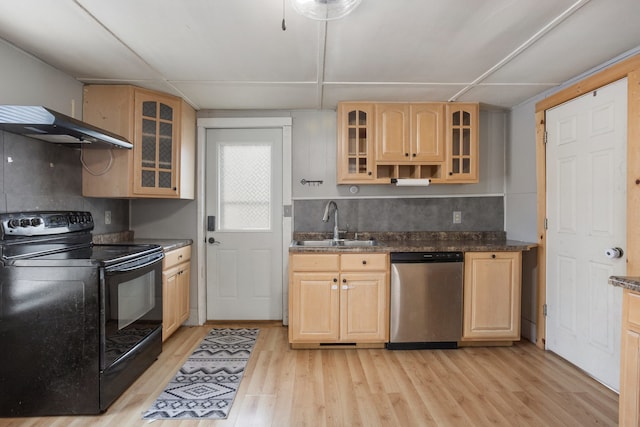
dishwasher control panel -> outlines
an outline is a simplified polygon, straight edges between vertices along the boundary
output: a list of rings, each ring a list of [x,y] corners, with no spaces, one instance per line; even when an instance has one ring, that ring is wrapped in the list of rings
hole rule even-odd
[[[401,252],[397,253],[391,253],[390,260],[391,258],[391,263],[408,263],[443,262],[462,262],[464,258],[463,252]]]

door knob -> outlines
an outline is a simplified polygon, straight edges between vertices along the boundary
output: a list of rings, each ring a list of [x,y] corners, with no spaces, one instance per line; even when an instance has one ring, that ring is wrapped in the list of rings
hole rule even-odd
[[[622,257],[624,253],[622,249],[618,247],[611,247],[613,248],[608,248],[605,250],[605,254],[609,259],[613,259],[620,258]]]

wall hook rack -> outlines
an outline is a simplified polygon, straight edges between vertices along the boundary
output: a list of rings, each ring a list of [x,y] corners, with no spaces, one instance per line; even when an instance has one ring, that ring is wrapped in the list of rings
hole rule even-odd
[[[317,186],[323,184],[323,180],[307,180],[303,178],[300,182],[302,185]]]

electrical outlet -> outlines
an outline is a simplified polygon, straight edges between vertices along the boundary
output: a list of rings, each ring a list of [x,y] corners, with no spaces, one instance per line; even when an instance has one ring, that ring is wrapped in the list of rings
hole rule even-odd
[[[107,211],[109,210],[105,211],[104,220],[106,225],[112,224],[111,223],[112,219],[111,215],[111,211]]]
[[[453,211],[453,223],[456,224],[460,224],[462,221],[461,215],[461,211]]]

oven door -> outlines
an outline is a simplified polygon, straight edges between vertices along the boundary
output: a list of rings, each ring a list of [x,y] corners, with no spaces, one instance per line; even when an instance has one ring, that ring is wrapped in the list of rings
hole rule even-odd
[[[162,327],[162,260],[164,256],[163,252],[158,252],[119,264],[112,265],[102,269],[101,328],[101,370],[103,371],[133,350],[150,335]]]

